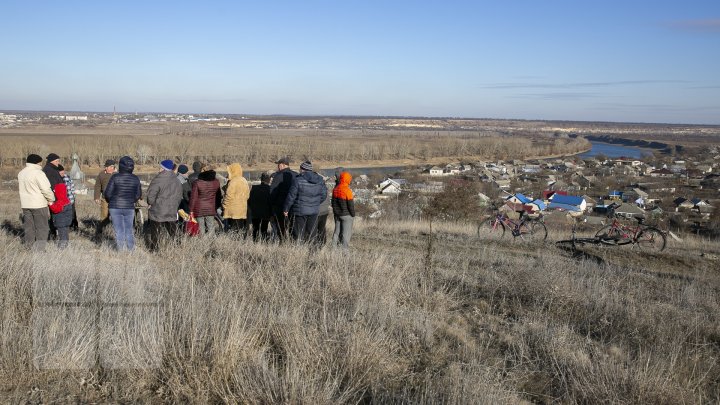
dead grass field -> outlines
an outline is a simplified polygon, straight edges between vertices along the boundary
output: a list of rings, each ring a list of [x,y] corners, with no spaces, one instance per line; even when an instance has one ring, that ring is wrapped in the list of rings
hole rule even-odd
[[[133,254],[119,254],[89,242],[89,228],[71,236],[74,242],[65,252],[50,247],[43,257],[27,252],[19,245],[16,195],[3,192],[0,205],[4,230],[0,235],[3,268],[0,272],[0,401],[9,403],[86,402],[399,403],[717,403],[720,399],[720,243],[688,237],[658,254],[641,254],[625,248],[597,248],[577,256],[556,248],[551,241],[567,236],[551,229],[547,243],[532,245],[476,235],[475,224],[429,223],[411,222],[358,222],[349,253],[327,247],[313,253],[304,247],[257,244],[228,237],[187,240],[154,256],[141,247]],[[151,306],[109,310],[106,301],[149,302]],[[96,216],[94,204],[82,197],[78,207],[81,220]],[[87,303],[81,309],[47,305],[72,296]]]

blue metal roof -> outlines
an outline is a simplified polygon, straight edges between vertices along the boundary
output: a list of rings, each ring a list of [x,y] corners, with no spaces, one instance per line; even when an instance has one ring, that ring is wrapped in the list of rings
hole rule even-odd
[[[584,200],[582,197],[566,195],[561,195],[556,193],[552,196],[551,201],[551,208],[553,203],[556,204],[561,204],[577,206],[581,205]]]

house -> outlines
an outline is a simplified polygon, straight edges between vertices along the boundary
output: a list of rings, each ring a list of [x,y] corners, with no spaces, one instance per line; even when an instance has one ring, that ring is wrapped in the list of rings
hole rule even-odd
[[[507,190],[510,188],[511,184],[510,180],[506,179],[497,179],[493,181],[494,185],[502,190]]]
[[[429,170],[429,175],[432,176],[443,176],[443,169],[437,166],[432,166]]]
[[[611,200],[618,201],[622,201],[624,192],[620,191],[614,190],[609,193],[608,198]]]
[[[672,177],[674,173],[670,170],[666,168],[660,168],[662,169],[657,169],[650,172],[649,175],[652,177]]]
[[[564,195],[556,193],[552,195],[548,208],[552,209],[556,209],[568,211],[579,212],[584,212],[587,207],[587,203],[582,197],[576,196]]]
[[[621,204],[620,206],[615,208],[615,214],[618,215],[623,216],[627,218],[637,218],[645,216],[645,211],[636,205],[634,204]]]
[[[400,194],[402,187],[408,182],[403,179],[393,179],[387,178],[381,182],[378,186],[378,192],[381,194]]]

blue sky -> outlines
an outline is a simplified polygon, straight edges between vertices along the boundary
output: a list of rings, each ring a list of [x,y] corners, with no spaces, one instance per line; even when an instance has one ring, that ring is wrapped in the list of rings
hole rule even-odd
[[[0,53],[0,109],[104,111],[138,111],[251,114],[374,115],[579,120],[720,124],[720,1],[614,1],[596,2],[560,1],[468,2],[376,1],[162,2],[9,1],[3,1],[0,31],[4,49]]]

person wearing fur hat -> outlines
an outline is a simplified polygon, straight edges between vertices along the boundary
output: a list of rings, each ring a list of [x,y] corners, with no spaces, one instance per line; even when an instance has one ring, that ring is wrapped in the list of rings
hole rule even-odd
[[[311,161],[305,161],[300,166],[300,171],[288,192],[283,208],[283,214],[286,218],[291,212],[293,216],[292,236],[297,241],[303,242],[312,241],[315,237],[317,222],[320,206],[327,196],[327,189],[324,179],[314,171]]]
[[[18,182],[21,207],[23,214],[23,226],[24,234],[23,241],[26,247],[42,250],[47,242],[49,231],[49,224],[50,216],[48,207],[55,201],[55,197],[47,177],[42,170],[42,157],[36,154],[30,154],[26,160],[26,167],[21,170],[18,175]]]
[[[116,246],[118,251],[128,250],[132,251],[135,247],[134,228],[135,204],[142,196],[142,191],[139,178],[133,174],[134,166],[134,162],[132,158],[128,156],[123,156],[119,161],[119,168],[118,173],[112,176],[102,196],[107,200],[115,234],[116,240]]]
[[[243,171],[240,163],[232,163],[227,167],[228,175],[228,182],[224,198],[222,203],[223,211],[223,218],[227,220],[230,232],[241,233],[245,236],[247,231],[247,205],[250,189],[247,181],[243,176]]]
[[[149,206],[148,211],[148,226],[146,236],[146,243],[148,250],[153,252],[158,251],[161,239],[164,235],[170,240],[174,239],[177,233],[177,220],[178,216],[177,211],[182,198],[182,186],[177,180],[177,175],[173,172],[174,164],[171,160],[163,160],[160,165],[162,170],[154,177],[149,186],[147,192],[146,200]]]
[[[192,188],[190,200],[190,217],[198,221],[201,235],[207,234],[214,235],[216,227],[215,215],[217,214],[217,209],[221,206],[222,196],[219,182],[216,178],[216,173],[212,166],[207,166],[202,168],[196,181],[192,183]]]

